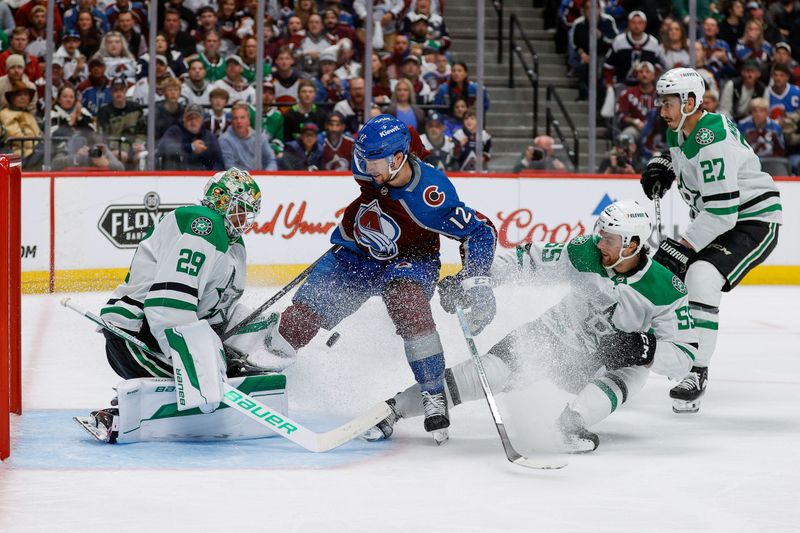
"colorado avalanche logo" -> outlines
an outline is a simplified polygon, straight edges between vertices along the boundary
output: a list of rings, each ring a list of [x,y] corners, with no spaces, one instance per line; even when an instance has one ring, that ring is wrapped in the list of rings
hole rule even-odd
[[[376,199],[367,205],[361,204],[355,219],[354,232],[355,240],[361,245],[367,248],[371,256],[379,260],[388,260],[398,255],[398,242],[401,232],[399,225],[388,215],[382,212]]]
[[[426,204],[431,207],[435,208],[440,206],[445,202],[446,196],[444,192],[439,191],[438,187],[434,185],[431,185],[424,190],[423,195],[423,199]]]

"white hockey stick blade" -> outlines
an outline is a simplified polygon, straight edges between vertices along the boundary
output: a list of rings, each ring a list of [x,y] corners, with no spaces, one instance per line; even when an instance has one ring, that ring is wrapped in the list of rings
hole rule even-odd
[[[224,382],[223,402],[231,407],[285,438],[312,452],[325,452],[338,447],[356,438],[391,414],[391,409],[386,402],[380,402],[358,417],[334,429],[324,433],[316,433],[306,428],[286,415],[273,413],[271,409],[252,397]],[[155,354],[145,343],[113,325],[106,322],[100,317],[81,308],[67,297],[61,300],[61,305],[78,313],[122,339],[135,345],[146,353]],[[97,438],[85,424],[76,419],[76,421]]]
[[[283,437],[294,442],[307,450],[318,453],[325,452],[338,447],[356,438],[385,418],[391,413],[391,409],[386,402],[381,402],[373,407],[364,414],[334,429],[324,433],[316,433],[304,427],[286,415],[273,413],[269,408],[245,393],[225,383],[224,388],[223,402],[233,408]]]
[[[514,464],[523,467],[532,469],[553,470],[561,469],[567,466],[568,463],[564,461],[560,461],[555,458],[551,461],[549,461],[545,458],[541,458],[536,460],[523,456],[521,456],[514,460],[508,459]]]

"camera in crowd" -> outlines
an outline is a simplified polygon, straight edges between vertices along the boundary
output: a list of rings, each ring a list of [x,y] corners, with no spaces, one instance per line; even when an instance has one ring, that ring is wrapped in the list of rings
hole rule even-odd
[[[541,147],[531,146],[532,154],[531,161],[541,161],[545,160],[547,156],[546,152]]]
[[[92,158],[98,158],[102,157],[104,153],[104,149],[103,145],[99,144],[95,144],[90,148],[89,153],[89,157]]]
[[[630,148],[634,143],[633,138],[629,135],[623,134],[618,137],[617,142],[615,147],[616,165],[619,168],[623,168],[631,164],[630,155]]]

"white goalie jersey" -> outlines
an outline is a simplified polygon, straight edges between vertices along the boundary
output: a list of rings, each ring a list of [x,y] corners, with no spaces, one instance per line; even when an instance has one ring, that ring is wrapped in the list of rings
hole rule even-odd
[[[189,324],[205,319],[213,326],[226,323],[230,309],[244,291],[246,276],[246,252],[242,237],[230,242],[222,217],[213,210],[203,206],[190,206],[179,208],[163,217],[136,250],[126,279],[115,291],[100,314],[107,321],[127,331],[139,332],[145,318],[152,334],[162,347],[168,346],[163,335],[166,328]]]
[[[518,246],[515,250],[497,255],[492,266],[492,276],[496,283],[513,282],[532,282],[539,274],[549,282],[556,280],[569,283],[571,290],[560,304],[542,317],[546,324],[568,343],[582,345],[583,350],[592,351],[596,348],[597,338],[617,330],[625,332],[652,331],[658,342],[651,371],[679,380],[686,375],[694,361],[698,339],[690,312],[687,292],[683,282],[663,266],[648,259],[643,266],[630,275],[619,274],[603,266],[600,252],[589,236],[583,235],[567,243],[535,243]]]
[[[690,208],[692,221],[683,236],[695,250],[700,250],[709,244],[718,236],[728,231],[739,221],[760,221],[780,224],[782,220],[780,194],[771,176],[761,170],[761,162],[734,124],[723,115],[705,112],[690,135],[684,139],[682,132],[676,133],[668,129],[667,140],[680,194]]]

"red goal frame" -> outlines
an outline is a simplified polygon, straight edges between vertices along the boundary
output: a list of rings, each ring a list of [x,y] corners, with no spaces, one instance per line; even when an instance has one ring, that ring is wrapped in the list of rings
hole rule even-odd
[[[21,285],[20,281],[21,259],[21,163],[18,157],[6,154],[0,154],[0,233],[0,460],[6,459],[10,454],[10,413],[21,414]]]

